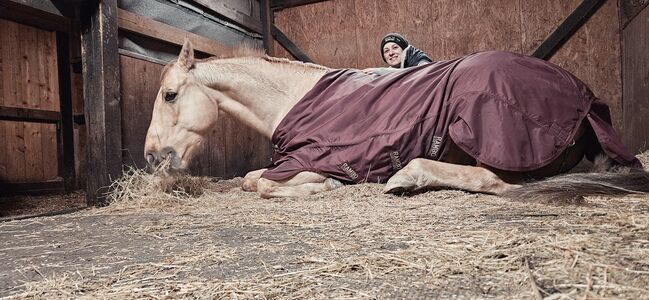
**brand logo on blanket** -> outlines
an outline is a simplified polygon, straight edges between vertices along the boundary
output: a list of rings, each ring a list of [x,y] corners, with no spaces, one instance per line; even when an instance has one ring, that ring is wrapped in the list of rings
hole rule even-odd
[[[394,170],[396,171],[402,169],[402,165],[398,151],[393,151],[389,153],[393,169]]]
[[[433,137],[429,153],[428,154],[429,156],[433,158],[437,158],[441,145],[442,141],[442,137],[438,136],[433,136]]]
[[[353,180],[355,180],[359,177],[358,173],[351,168],[347,162],[344,163],[337,166]]]

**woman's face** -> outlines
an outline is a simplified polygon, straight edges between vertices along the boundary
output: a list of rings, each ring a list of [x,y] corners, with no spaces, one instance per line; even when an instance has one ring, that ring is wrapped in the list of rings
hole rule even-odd
[[[385,60],[391,67],[395,67],[396,68],[400,67],[401,59],[401,55],[403,51],[403,49],[397,44],[393,42],[389,42],[384,45],[383,50],[383,55],[385,59]]]

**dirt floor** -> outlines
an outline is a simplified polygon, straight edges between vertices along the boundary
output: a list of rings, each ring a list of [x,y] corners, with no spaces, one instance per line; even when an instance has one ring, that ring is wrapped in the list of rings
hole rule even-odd
[[[520,299],[649,299],[649,195],[620,198],[589,198],[583,206],[553,206],[517,202],[493,196],[446,190],[429,192],[407,197],[381,194],[381,185],[369,184],[344,187],[333,191],[302,198],[267,200],[239,189],[240,179],[219,182],[203,181],[203,194],[199,196],[153,191],[148,187],[122,192],[120,200],[107,207],[90,209],[68,214],[0,222],[0,298],[139,298],[294,299],[311,298],[366,299],[497,298]]]
[[[0,197],[0,222],[4,221],[28,218],[33,217],[59,214],[72,212],[87,207],[84,192],[75,192],[70,194],[60,195],[24,196],[4,196]]]

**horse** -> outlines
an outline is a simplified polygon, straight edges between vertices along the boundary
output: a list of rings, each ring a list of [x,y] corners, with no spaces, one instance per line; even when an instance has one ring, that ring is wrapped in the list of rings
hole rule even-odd
[[[144,149],[146,162],[153,167],[168,158],[171,171],[184,171],[201,147],[222,111],[276,143],[272,166],[246,173],[241,189],[260,193],[261,198],[302,196],[335,189],[346,184],[369,182],[385,183],[384,192],[400,195],[424,190],[446,188],[529,199],[574,199],[589,195],[643,193],[649,191],[649,178],[637,159],[624,148],[612,129],[607,107],[595,98],[587,87],[568,72],[544,61],[509,53],[496,52],[479,55],[378,75],[366,70],[335,70],[319,65],[266,56],[263,51],[245,48],[237,55],[196,59],[191,42],[185,40],[177,60],[166,65],[161,74],[161,85],[155,101]],[[582,160],[598,161],[596,173],[559,175],[570,171]],[[473,89],[481,75],[491,91],[476,93]],[[503,69],[503,65],[522,68],[522,72]],[[361,112],[349,112],[362,101]],[[531,83],[519,78],[532,73]],[[551,110],[551,120],[544,116],[543,109]],[[428,100],[407,100],[416,95]],[[539,98],[523,103],[520,98]],[[377,128],[378,133],[365,133]],[[524,137],[514,138],[512,132]]]

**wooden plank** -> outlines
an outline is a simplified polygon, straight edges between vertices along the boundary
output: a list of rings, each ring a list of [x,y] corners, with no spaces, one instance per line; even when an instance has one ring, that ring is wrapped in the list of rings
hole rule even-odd
[[[9,98],[10,67],[12,55],[9,50],[10,40],[10,25],[7,23],[14,23],[0,19],[0,106],[3,106],[9,103],[5,99]],[[10,159],[9,153],[10,149],[9,142],[10,141],[9,130],[10,122],[6,122],[0,121],[0,140],[4,142],[0,142],[0,182],[9,181],[8,166]]]
[[[122,119],[123,135],[122,137],[124,153],[124,164],[131,165],[139,168],[143,168],[147,165],[144,159],[144,143],[148,127],[151,120],[154,102],[156,98],[160,85],[159,79],[163,68],[162,65],[120,54],[121,80],[120,86],[122,98],[121,104],[122,108]]]
[[[644,8],[624,29],[622,34],[623,62],[623,116],[624,123],[623,138],[626,145],[633,151],[637,153],[649,149],[649,117],[649,102],[646,100],[649,99],[649,38],[649,8]]]
[[[222,1],[200,0],[192,0],[195,2],[209,9],[228,20],[245,28],[252,31],[258,33],[262,33],[262,26],[260,21],[254,17],[243,13],[238,10],[228,6],[227,4]]]
[[[620,23],[622,24],[622,28],[626,28],[627,25],[642,11],[649,5],[649,0],[619,0],[620,8]]]
[[[5,83],[9,83],[8,91],[5,95],[5,105],[15,107],[23,107],[27,104],[25,90],[26,81],[25,74],[26,68],[25,57],[22,50],[25,44],[23,37],[25,28],[24,26],[13,22],[6,22],[5,24],[8,28],[9,44],[6,46],[9,48],[8,57],[15,58],[9,64],[8,72],[2,72],[7,75],[4,79]],[[25,164],[26,159],[25,152],[25,140],[23,123],[17,122],[10,122],[8,126],[7,135],[8,137],[7,142],[9,146],[7,154],[9,158],[7,162],[8,175],[8,180],[14,182],[26,181]]]
[[[214,55],[219,55],[225,52],[230,52],[231,48],[215,41],[169,25],[141,16],[125,10],[119,9],[117,19],[119,28],[131,32],[137,33],[143,35],[162,41],[182,46],[185,38],[189,39],[192,43],[195,50]]]
[[[23,24],[46,30],[51,30],[68,32],[71,31],[71,22],[68,18],[42,10],[31,7],[27,5],[8,0],[0,0],[0,18],[14,21]]]
[[[57,178],[57,179],[39,182],[13,182],[15,183],[0,182],[0,196],[25,195],[42,195],[56,193],[62,193],[65,191],[64,187],[64,183],[62,178]]]
[[[218,178],[231,178],[232,176],[228,172],[227,167],[228,161],[227,142],[226,138],[228,131],[228,125],[231,121],[232,117],[225,113],[220,113],[217,123],[211,132],[207,142],[207,155],[209,156],[210,166],[209,175]],[[232,159],[237,158],[234,155]]]
[[[274,52],[272,48],[273,44],[273,37],[272,33],[273,23],[273,14],[270,8],[270,0],[260,0],[260,16],[262,28],[261,32],[263,41],[263,46],[266,52],[269,56],[273,56]]]
[[[226,121],[225,120],[224,131],[225,161],[220,173],[225,178],[232,178],[238,176],[243,176],[249,171],[259,169],[265,167],[269,164],[270,150],[270,142],[259,134],[251,129],[247,127],[237,120],[228,115],[225,115]]]
[[[56,36],[56,32],[42,32],[48,37],[40,41],[47,41],[43,46],[43,51],[44,61],[42,65],[46,67],[41,71],[43,78],[40,85],[47,88],[41,88],[42,94],[40,104],[42,108],[50,110],[60,111],[59,90],[59,85],[57,69]],[[58,151],[58,144],[57,140],[58,136],[57,129],[61,127],[58,125],[46,125],[41,125],[42,137],[42,145],[43,179],[47,180],[55,178],[59,175],[58,169],[59,163],[57,159]]]
[[[3,27],[5,21],[0,19],[0,107],[4,106],[5,102],[5,75],[9,71],[5,69],[8,63],[7,61],[10,57],[6,53],[8,36],[5,25]],[[0,122],[0,145],[0,182],[7,181],[7,169],[8,151],[7,122]]]
[[[280,30],[276,26],[272,25],[272,34],[280,44],[285,49],[296,59],[305,62],[314,62],[303,52]]]
[[[606,0],[584,0],[545,40],[534,52],[531,56],[547,60],[575,33],[599,8]]]
[[[22,108],[14,107],[10,107],[0,106],[0,120],[5,120],[9,121],[22,122],[48,123],[55,124],[59,122],[61,118],[60,112],[56,111]]]
[[[86,124],[88,137],[87,150],[88,164],[87,185],[87,198],[89,205],[98,205],[105,202],[105,197],[104,193],[112,181],[120,177],[122,173],[122,155],[120,93],[120,76],[118,46],[117,0],[104,0],[82,13],[87,18],[82,21],[82,51]]]
[[[41,48],[42,45],[47,43],[46,37],[39,39],[39,32],[33,28],[23,26],[23,33],[21,36],[21,44],[20,48],[22,52],[24,65],[24,72],[23,77],[25,81],[24,89],[24,107],[34,109],[41,109],[40,91],[47,87],[39,88],[41,75],[47,67],[40,63],[45,55],[46,50]],[[43,160],[43,144],[42,140],[43,136],[40,124],[28,123],[23,123],[25,155],[25,181],[33,181],[42,180],[44,167]]]
[[[272,3],[271,8],[274,10],[280,10],[293,7],[305,5],[320,2],[327,1],[329,0],[273,0]]]
[[[72,98],[72,89],[70,59],[69,34],[62,32],[56,32],[57,73],[61,119],[58,136],[58,164],[57,173],[64,179],[66,191],[71,191],[75,183],[74,132]]]

